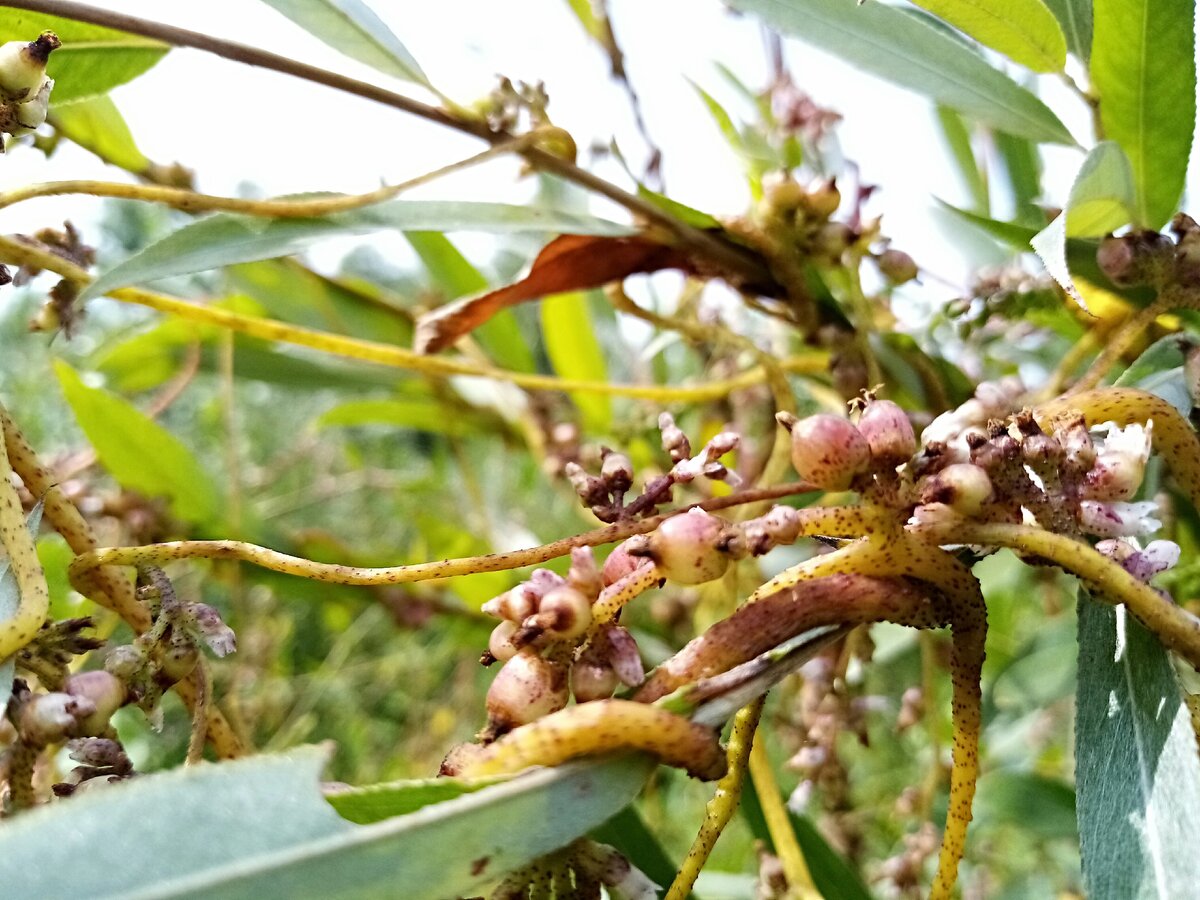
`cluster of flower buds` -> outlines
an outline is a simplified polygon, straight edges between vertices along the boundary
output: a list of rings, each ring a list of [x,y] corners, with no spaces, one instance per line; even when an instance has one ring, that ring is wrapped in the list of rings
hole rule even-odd
[[[1151,448],[1151,423],[1120,426],[1110,422],[1097,427],[1095,438],[1080,416],[1064,416],[1052,423],[1052,433],[1045,433],[1028,410],[991,419],[984,428],[977,423],[987,398],[978,394],[960,408],[939,418],[926,430],[925,437],[936,436],[910,464],[918,504],[913,514],[916,522],[935,522],[949,515],[980,516],[997,521],[1020,522],[1030,519],[1061,534],[1085,534],[1103,538],[1118,538],[1151,533],[1161,527],[1152,501],[1132,502],[1142,483]],[[1012,395],[996,389],[996,405]]]
[[[822,490],[838,491],[850,488],[860,476],[873,472],[891,472],[911,458],[917,449],[914,431],[906,413],[892,401],[874,399],[869,395],[861,402],[862,411],[857,424],[842,416],[822,412],[799,420],[788,412],[776,415],[780,425],[790,432],[792,463],[801,478]]]
[[[1025,386],[1018,376],[1009,376],[996,381],[984,381],[977,386],[974,396],[955,409],[941,414],[922,431],[921,442],[927,446],[934,443],[945,444],[957,457],[956,461],[963,462],[969,458],[969,449],[966,443],[967,436],[971,434],[985,434],[987,423],[992,420],[1004,419],[1018,408],[1019,399],[1025,392]]]
[[[607,448],[601,448],[601,467],[598,475],[589,474],[578,462],[565,463],[564,471],[582,502],[602,521],[610,523],[654,514],[657,506],[671,500],[673,487],[678,484],[687,484],[700,477],[723,482],[736,488],[741,478],[720,461],[721,457],[737,448],[740,438],[733,432],[723,431],[708,441],[698,454],[692,455],[690,442],[669,413],[663,412],[658,419],[663,448],[674,464],[667,473],[647,481],[641,494],[626,504],[625,495],[633,485],[634,473],[630,457]]]
[[[45,31],[33,42],[11,41],[0,46],[0,133],[20,135],[34,130],[42,125],[48,113],[50,93],[54,83],[46,74],[46,63],[50,53],[62,45],[59,39],[53,32]]]
[[[1200,284],[1200,227],[1193,218],[1182,212],[1173,217],[1170,229],[1175,238],[1174,243],[1167,235],[1151,230],[1134,230],[1119,236],[1109,235],[1102,240],[1097,251],[1097,265],[1114,284],[1124,287],[1148,284],[1161,288],[1171,284],[1177,284],[1194,287]]]
[[[82,764],[73,769],[64,782],[53,784],[52,789],[55,795],[60,797],[71,796],[131,778],[135,775],[134,767],[119,741],[111,738],[91,737],[69,741],[68,746],[70,758]]]
[[[818,180],[806,187],[802,186],[789,174],[774,173],[764,178],[763,198],[755,212],[755,218],[765,230],[779,237],[785,237],[798,253],[838,265],[845,250],[861,238],[860,234],[848,224],[831,219],[842,204],[842,197],[834,178]]]
[[[139,573],[138,597],[149,606],[154,618],[154,626],[131,644],[116,646],[109,651],[105,660],[105,670],[120,679],[128,688],[130,697],[151,719],[156,726],[161,720],[160,700],[166,690],[189,675],[199,662],[201,647],[206,646],[219,658],[236,651],[236,635],[213,606],[198,602],[185,602],[178,599],[170,581],[162,570],[155,567],[144,567]]]
[[[628,571],[601,573],[590,548],[575,548],[566,578],[547,570],[536,570],[529,579],[483,605],[483,611],[500,619],[489,640],[489,648],[481,660],[485,665],[498,660],[504,663],[487,694],[488,725],[485,735],[495,736],[565,707],[572,693],[579,703],[611,696],[620,684],[637,687],[644,679],[644,670],[636,642],[626,629],[611,623],[595,630],[572,664],[572,649],[592,627],[592,607],[605,585],[634,569],[642,561],[627,557]]]
[[[482,608],[484,612],[501,620],[492,633],[485,663],[510,660],[524,647],[543,647],[553,642],[577,638],[587,631],[592,621],[592,607],[603,586],[601,574],[590,548],[574,548],[571,557],[571,564],[566,579],[549,570],[535,570],[529,579],[484,604]]]

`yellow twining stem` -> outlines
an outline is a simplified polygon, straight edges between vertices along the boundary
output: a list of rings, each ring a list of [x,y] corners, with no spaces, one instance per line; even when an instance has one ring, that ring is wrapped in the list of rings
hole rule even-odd
[[[699,402],[721,399],[736,391],[757,386],[764,380],[764,370],[758,366],[729,379],[690,386],[631,385],[508,371],[459,359],[424,355],[394,345],[342,336],[268,319],[247,316],[210,306],[192,303],[138,288],[124,287],[107,292],[109,297],[261,339],[292,344],[331,354],[392,367],[436,377],[473,376],[508,382],[524,389],[581,392],[649,400],[660,403]],[[94,280],[85,270],[48,251],[0,235],[0,262],[33,266],[54,272],[82,286]]]
[[[97,544],[91,528],[78,510],[63,493],[51,474],[39,461],[33,449],[4,407],[0,404],[0,422],[3,428],[3,438],[13,470],[18,474],[31,494],[42,499],[44,517],[64,539],[75,553],[84,553],[96,548]],[[97,603],[117,613],[140,634],[151,626],[149,614],[136,598],[132,581],[114,569],[100,568],[91,572],[92,584],[86,594]]]
[[[665,900],[686,900],[718,839],[737,809],[744,783],[747,766],[765,699],[761,697],[735,714],[724,761],[727,767],[705,809],[705,815],[697,834],[677,874],[665,896]]]
[[[726,760],[714,731],[661,708],[628,700],[606,699],[571,706],[522,726],[489,745],[464,765],[460,775],[471,777],[514,773],[532,766],[555,766],[581,756],[624,750],[638,750],[653,754],[666,764],[686,769],[693,776],[707,780],[720,778],[726,772]]]
[[[49,592],[36,550],[34,539],[27,529],[21,501],[12,477],[12,471],[7,450],[0,446],[0,540],[8,554],[10,568],[16,583],[18,595],[18,605],[14,615],[0,623],[0,661],[9,658],[32,640],[44,622],[49,612]]]
[[[3,454],[31,492],[42,499],[45,519],[51,523],[76,553],[88,552],[98,546],[92,529],[75,506],[66,498],[4,407],[0,404],[0,417],[7,454]],[[85,580],[88,588],[86,595],[101,605],[118,613],[136,633],[144,633],[151,625],[149,613],[136,597],[132,582],[116,569],[100,567],[89,571]],[[215,704],[209,702],[206,706],[208,738],[217,756],[223,759],[240,757],[245,751],[241,739],[236,735]],[[199,693],[190,679],[176,683],[174,688],[189,709],[195,710]]]
[[[1088,545],[1078,540],[1030,526],[1005,524],[964,523],[960,526],[944,527],[941,539],[1007,547],[1045,559],[1079,577],[1098,598],[1113,603],[1122,603],[1168,647],[1178,653],[1194,667],[1200,670],[1200,620],[1133,576],[1117,563],[1105,557]]]
[[[179,541],[133,547],[95,548],[94,543],[84,551],[72,545],[79,554],[72,562],[68,572],[72,585],[87,596],[94,594],[93,573],[107,566],[161,565],[172,560],[191,559],[236,559],[278,572],[330,583],[357,585],[395,584],[520,568],[543,563],[569,554],[573,548],[607,544],[652,531],[667,518],[687,511],[682,509],[636,521],[616,524],[523,550],[391,567],[369,568],[320,563],[239,541]],[[812,487],[802,482],[794,482],[707,499],[695,505],[710,511],[813,491]]]
[[[1190,423],[1171,404],[1154,394],[1132,388],[1110,387],[1086,391],[1060,398],[1038,407],[1034,412],[1043,428],[1049,426],[1054,417],[1076,411],[1082,414],[1090,427],[1110,420],[1122,425],[1153,421],[1152,436],[1154,450],[1164,458],[1176,480],[1185,491],[1194,506],[1200,506],[1200,441]]]
[[[821,895],[813,882],[811,874],[793,828],[769,759],[761,733],[755,735],[753,746],[749,756],[748,766],[754,788],[757,794],[771,840],[784,872],[789,889],[796,900],[821,900]]]
[[[830,554],[808,560],[771,580],[776,589],[837,572],[879,577],[910,576],[930,583],[939,589],[953,633],[951,668],[954,737],[950,786],[950,802],[936,876],[930,896],[937,900],[950,897],[964,850],[979,769],[978,748],[981,725],[981,696],[980,679],[985,650],[986,610],[979,584],[969,571],[935,543],[908,532],[883,532],[871,535]]]

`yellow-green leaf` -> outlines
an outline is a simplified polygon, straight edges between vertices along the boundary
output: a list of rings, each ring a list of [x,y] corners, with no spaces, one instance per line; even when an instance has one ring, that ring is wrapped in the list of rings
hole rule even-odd
[[[607,381],[607,368],[601,348],[595,334],[585,294],[576,292],[547,296],[541,303],[542,328],[547,354],[557,374],[565,378]],[[586,427],[593,432],[607,432],[611,422],[611,402],[608,396],[576,392],[571,394],[583,414]]]
[[[1065,37],[1054,15],[1041,0],[914,0],[915,4],[938,16],[980,42],[1036,72],[1057,72],[1064,68],[1067,50]]]
[[[144,172],[151,164],[138,148],[122,115],[108,95],[101,95],[73,103],[57,106],[50,112],[49,121],[61,135],[99,157],[110,164],[134,173]]]

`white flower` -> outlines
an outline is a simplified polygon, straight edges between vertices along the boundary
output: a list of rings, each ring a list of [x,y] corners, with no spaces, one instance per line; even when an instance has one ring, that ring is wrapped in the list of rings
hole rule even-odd
[[[1101,537],[1113,538],[1152,533],[1161,528],[1161,522],[1152,516],[1158,511],[1157,503],[1148,501],[1132,503],[1124,502],[1103,502],[1092,500],[1085,500],[1080,503],[1080,524],[1085,532]]]

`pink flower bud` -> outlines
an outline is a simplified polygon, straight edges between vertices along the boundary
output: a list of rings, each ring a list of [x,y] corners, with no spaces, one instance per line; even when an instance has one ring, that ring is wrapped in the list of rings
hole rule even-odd
[[[967,463],[958,463],[947,466],[927,479],[921,489],[921,501],[925,504],[945,504],[961,515],[970,516],[978,514],[993,495],[992,483],[986,472],[979,466]]]
[[[873,461],[884,466],[897,466],[908,460],[917,450],[916,438],[909,418],[900,406],[889,400],[875,400],[868,403],[857,424],[858,430],[867,441]]]
[[[486,702],[490,725],[500,733],[530,722],[563,708],[569,699],[566,673],[563,668],[543,659],[534,648],[524,648],[506,662],[493,681],[488,692]]]
[[[696,507],[687,512],[667,518],[650,537],[649,545],[651,555],[665,578],[680,584],[701,584],[722,576],[729,565],[729,557],[716,547],[718,539],[729,523]]]
[[[609,586],[644,565],[649,565],[653,563],[647,556],[637,556],[630,554],[625,541],[614,549],[607,558],[602,568],[601,575],[604,586]]]
[[[515,622],[520,622],[536,612],[539,598],[539,594],[527,583],[523,583],[486,602],[481,608],[483,612],[489,615]]]
[[[866,470],[871,463],[871,448],[866,439],[850,421],[831,414],[816,414],[796,422],[791,429],[791,453],[793,465],[801,478],[824,490],[844,490],[850,486],[854,476]]]

